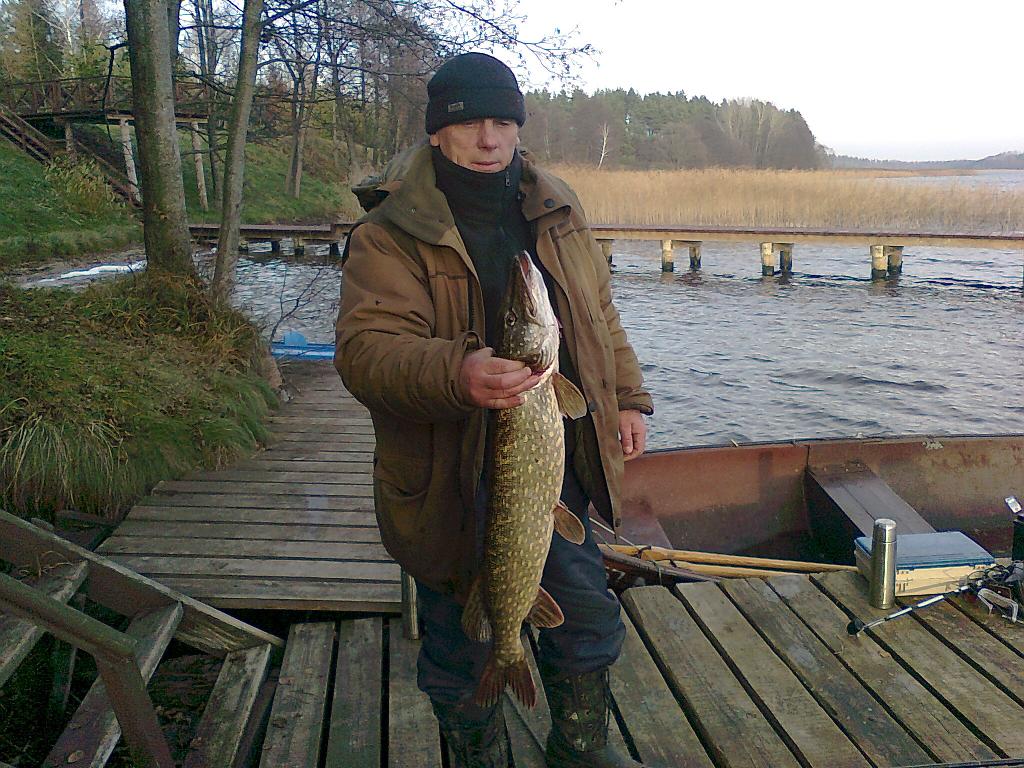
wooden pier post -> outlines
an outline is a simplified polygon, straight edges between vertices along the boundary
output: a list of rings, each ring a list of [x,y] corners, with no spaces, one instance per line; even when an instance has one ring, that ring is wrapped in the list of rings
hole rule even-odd
[[[661,259],[661,272],[674,272],[673,240],[661,240],[661,250],[662,254]]]
[[[190,123],[191,139],[196,172],[196,179],[199,201],[202,210],[206,211],[209,207],[205,179],[203,157],[203,153],[200,144],[200,134],[198,121],[194,121]]]
[[[121,139],[126,171],[130,186],[130,193],[134,202],[141,202],[141,197],[139,191],[137,172],[134,160],[131,138],[127,119],[122,119],[119,121],[120,127]]]
[[[903,265],[903,246],[886,246],[887,266],[889,276],[895,276],[902,273]]]
[[[270,239],[271,253],[280,253],[281,249],[281,239]]]
[[[613,266],[613,258],[612,249],[614,240],[608,239],[598,239],[598,243],[600,244],[603,254],[609,266]]]
[[[762,276],[773,276],[775,273],[774,243],[770,242],[762,242],[760,245],[762,272]]]
[[[701,253],[702,247],[702,242],[688,242],[689,251],[690,269],[693,271],[697,271],[701,269],[701,263],[702,257]]]
[[[305,244],[303,238],[299,237],[293,237],[293,253],[296,255],[303,255],[305,250]]]
[[[342,253],[341,248],[341,244],[337,241],[332,241],[329,245],[329,256],[332,258],[340,258]]]
[[[782,243],[778,245],[780,261],[780,272],[787,274],[791,274],[793,269],[793,243]]]
[[[885,245],[870,245],[871,261],[872,262],[871,275],[872,279],[885,279],[888,275],[888,256]]]
[[[65,149],[72,162],[77,160],[77,151],[73,133],[73,130],[71,121],[64,121],[63,126]]]

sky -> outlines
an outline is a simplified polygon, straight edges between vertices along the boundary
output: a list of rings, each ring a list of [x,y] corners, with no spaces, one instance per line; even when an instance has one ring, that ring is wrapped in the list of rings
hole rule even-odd
[[[1004,151],[1024,151],[1024,0],[816,0],[701,0],[520,0],[519,10],[527,19],[521,30],[523,37],[539,37],[556,29],[578,31],[577,40],[593,44],[601,52],[579,69],[580,85],[586,91],[631,86],[641,93],[684,91],[689,97],[703,95],[714,101],[750,97],[800,111],[819,142],[841,154],[881,159],[928,160],[978,158]],[[542,69],[516,69],[531,86],[543,85]]]

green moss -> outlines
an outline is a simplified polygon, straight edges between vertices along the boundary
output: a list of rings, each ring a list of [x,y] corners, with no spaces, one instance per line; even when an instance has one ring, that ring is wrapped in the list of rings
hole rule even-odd
[[[261,420],[275,403],[274,393],[251,369],[260,344],[258,330],[237,312],[214,307],[199,286],[165,278],[135,276],[80,291],[0,288],[0,404],[0,488],[0,506],[19,514],[49,517],[62,507],[111,516],[124,511],[159,480],[177,476],[197,466],[216,467],[257,446],[268,437]]]

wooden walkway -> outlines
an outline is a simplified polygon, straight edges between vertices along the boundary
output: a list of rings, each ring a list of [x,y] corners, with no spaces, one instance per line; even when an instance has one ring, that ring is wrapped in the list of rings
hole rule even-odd
[[[346,393],[330,362],[287,362],[283,366],[291,398],[270,421],[273,436],[270,448],[223,471],[195,473],[177,481],[163,482],[129,514],[99,551],[116,561],[183,593],[222,609],[266,609],[398,613],[400,609],[400,570],[383,549],[373,512],[371,463],[374,440],[368,412]]]
[[[850,614],[867,620],[881,613],[867,606],[865,582],[857,574],[839,573],[820,576],[781,576],[766,582],[759,579],[626,590],[623,597],[627,632],[623,655],[611,672],[616,713],[612,736],[649,765],[676,768],[858,768],[920,765],[1024,756],[1024,627],[985,614],[967,601],[939,605],[879,627],[869,635],[852,638],[845,632]],[[398,619],[374,618],[293,625],[262,752],[262,766],[387,766],[391,768],[442,768],[442,744],[428,701],[415,687],[416,643],[403,639]],[[516,767],[540,768],[549,719],[544,698],[533,712],[505,702]]]

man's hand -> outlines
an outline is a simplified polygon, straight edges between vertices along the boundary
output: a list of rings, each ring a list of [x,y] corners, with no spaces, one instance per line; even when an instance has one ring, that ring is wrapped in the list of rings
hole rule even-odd
[[[624,456],[624,461],[628,461],[642,454],[645,450],[647,429],[642,412],[635,410],[624,410],[619,412],[619,436]]]
[[[540,374],[533,374],[530,368],[521,362],[494,357],[492,348],[487,347],[467,354],[463,360],[460,375],[460,386],[467,400],[474,405],[485,408],[500,409],[520,406],[525,400],[519,395],[536,385],[540,379]]]

